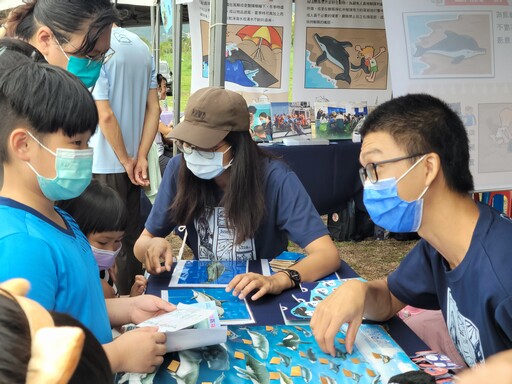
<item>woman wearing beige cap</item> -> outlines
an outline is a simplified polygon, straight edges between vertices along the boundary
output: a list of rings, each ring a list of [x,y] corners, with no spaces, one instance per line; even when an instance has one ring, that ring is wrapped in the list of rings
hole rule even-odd
[[[184,155],[172,158],[167,167],[154,205],[143,232],[135,244],[135,254],[151,274],[156,274],[170,269],[173,257],[169,242],[164,239],[177,225],[186,224],[189,239],[195,258],[201,260],[250,260],[274,258],[287,249],[289,239],[305,249],[308,256],[288,270],[270,277],[251,273],[236,276],[229,284],[227,290],[233,290],[233,294],[243,298],[254,289],[259,290],[251,298],[255,300],[268,293],[277,294],[296,285],[301,281],[313,281],[334,272],[340,265],[340,258],[324,224],[313,205],[307,193],[295,174],[283,163],[274,159],[258,147],[251,138],[249,131],[249,114],[245,100],[237,93],[219,88],[204,88],[193,94],[189,100],[183,121],[175,127],[171,135]],[[164,267],[159,265],[163,259]]]

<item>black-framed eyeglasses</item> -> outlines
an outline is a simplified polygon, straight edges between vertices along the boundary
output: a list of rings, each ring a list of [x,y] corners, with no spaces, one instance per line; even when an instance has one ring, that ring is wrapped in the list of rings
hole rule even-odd
[[[206,159],[213,159],[215,155],[216,150],[223,146],[224,142],[219,143],[218,145],[212,148],[208,149],[199,148],[194,145],[178,140],[173,140],[179,150],[185,154],[190,155],[195,151],[202,157]]]
[[[85,58],[89,60],[88,64],[87,62],[87,68],[91,63],[92,62],[101,63],[101,66],[102,65],[109,61],[115,53],[115,50],[111,48],[110,47],[107,51],[102,53],[95,56],[84,55]],[[76,47],[67,40],[66,39],[66,43],[70,45],[75,51],[79,51]],[[58,44],[58,39],[57,42]]]
[[[361,180],[364,186],[367,179],[374,184],[378,182],[379,178],[378,179],[377,166],[388,163],[392,163],[426,155],[423,153],[417,154],[390,159],[378,162],[369,163],[359,169],[359,173]]]

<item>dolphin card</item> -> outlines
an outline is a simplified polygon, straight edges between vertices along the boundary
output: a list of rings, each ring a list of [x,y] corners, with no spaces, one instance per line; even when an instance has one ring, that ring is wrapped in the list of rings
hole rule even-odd
[[[226,287],[231,280],[238,274],[243,274],[248,272],[248,265],[247,261],[221,261],[199,260],[181,260],[177,262],[168,287],[174,287],[178,286],[185,287],[198,287],[202,286],[219,287]]]

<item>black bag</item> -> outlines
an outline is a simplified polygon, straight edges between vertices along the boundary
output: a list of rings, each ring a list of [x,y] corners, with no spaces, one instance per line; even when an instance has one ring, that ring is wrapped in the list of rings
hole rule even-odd
[[[364,205],[361,210],[352,198],[345,208],[339,211],[329,214],[328,217],[327,227],[333,240],[338,241],[361,241],[374,235],[374,224],[366,210],[364,209]]]
[[[327,227],[333,240],[338,241],[350,241],[354,235],[355,231],[355,204],[353,200],[350,200],[345,208],[339,211],[329,214],[328,217]]]

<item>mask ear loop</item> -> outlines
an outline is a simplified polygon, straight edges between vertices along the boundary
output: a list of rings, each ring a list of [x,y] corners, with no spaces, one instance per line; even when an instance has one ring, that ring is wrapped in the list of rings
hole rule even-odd
[[[179,232],[183,232],[184,230],[184,234],[181,246],[177,257],[177,261],[181,260],[183,255],[184,249],[185,247],[188,234],[188,232],[186,228],[186,226],[182,225],[183,226],[179,226],[178,229]]]
[[[397,181],[397,183],[402,179],[411,171],[416,167],[416,165],[420,163],[427,155],[425,154],[412,165]],[[429,185],[425,187],[425,188],[418,198],[415,200],[419,200],[423,198],[429,187]]]

